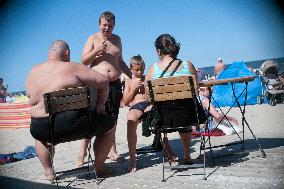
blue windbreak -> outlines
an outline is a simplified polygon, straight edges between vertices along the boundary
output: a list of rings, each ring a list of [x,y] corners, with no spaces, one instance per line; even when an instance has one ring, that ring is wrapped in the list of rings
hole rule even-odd
[[[232,106],[235,100],[233,93],[231,84],[227,85],[218,85],[214,86],[213,93],[212,95],[220,107],[228,106]],[[242,62],[233,62],[235,63],[229,65],[225,70],[218,75],[217,79],[222,79],[235,78],[249,76],[255,76],[255,74],[249,70],[247,66]],[[257,76],[252,82],[251,80],[248,84],[247,103],[248,104],[252,105],[257,103],[257,96],[261,96],[262,94],[262,88],[261,79]],[[240,95],[243,90],[245,86],[245,83],[234,83],[233,85],[235,93],[237,97]],[[245,93],[243,93],[239,100],[240,104],[244,106]],[[216,106],[216,104],[212,99],[212,103]],[[233,106],[237,106],[236,102]]]

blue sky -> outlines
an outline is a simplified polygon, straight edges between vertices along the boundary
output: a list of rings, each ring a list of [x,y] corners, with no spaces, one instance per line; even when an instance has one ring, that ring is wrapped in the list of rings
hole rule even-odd
[[[98,31],[98,19],[100,14],[108,9],[116,15],[116,24],[114,32],[122,38],[124,60],[128,63],[131,56],[141,54],[145,61],[147,66],[157,61],[154,45],[154,41],[162,33],[171,33],[181,45],[180,59],[191,60],[196,67],[214,66],[218,57],[222,57],[225,63],[231,63],[235,61],[251,61],[269,58],[284,57],[284,15],[279,6],[273,1],[251,0],[242,0],[236,1],[230,0],[202,1],[194,0],[116,0],[106,0],[102,1],[94,0],[51,0],[47,1],[35,0],[22,0],[20,1],[11,1],[5,4],[1,3],[0,16],[0,75],[9,86],[8,92],[25,90],[25,80],[32,66],[46,60],[48,48],[51,42],[57,39],[63,39],[69,43],[71,50],[71,60],[80,63],[82,50],[85,42],[89,35]]]

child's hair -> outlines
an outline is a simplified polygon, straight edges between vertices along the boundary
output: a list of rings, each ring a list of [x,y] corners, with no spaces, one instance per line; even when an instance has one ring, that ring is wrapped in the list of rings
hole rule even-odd
[[[140,54],[137,55],[132,57],[130,63],[130,68],[134,67],[133,66],[133,64],[137,65],[138,66],[143,66],[145,69],[145,64],[143,59]],[[137,62],[133,62],[133,60],[135,61]]]

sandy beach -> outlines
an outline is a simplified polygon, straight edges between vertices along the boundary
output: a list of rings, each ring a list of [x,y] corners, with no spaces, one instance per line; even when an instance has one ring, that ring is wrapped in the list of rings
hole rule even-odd
[[[126,116],[129,108],[124,108],[120,110],[116,136],[117,147],[120,154],[126,158],[125,162],[119,163],[107,160],[107,166],[114,171],[111,177],[104,179],[98,184],[95,178],[94,174],[75,177],[63,178],[59,180],[59,187],[80,188],[106,188],[110,189],[137,188],[213,188],[284,188],[284,118],[283,114],[284,110],[284,104],[280,104],[273,106],[264,104],[262,105],[246,106],[246,118],[251,128],[261,144],[267,156],[263,159],[256,143],[247,127],[245,127],[245,151],[238,145],[214,149],[215,165],[211,164],[209,151],[206,152],[208,167],[206,169],[207,180],[203,180],[203,168],[192,168],[179,172],[167,169],[165,172],[166,182],[161,182],[162,176],[162,153],[157,153],[139,156],[138,172],[134,173],[128,173],[128,151],[126,135]],[[37,157],[30,159],[0,166],[0,184],[1,188],[56,188],[56,185],[52,185],[45,181],[39,179],[39,176],[43,174],[41,165]],[[0,134],[1,142],[0,153],[3,154],[22,151],[26,146],[35,144],[30,134],[29,129],[23,128],[21,129],[1,129]],[[60,144],[56,147],[54,162],[56,171],[63,171],[75,169],[75,161],[79,152],[79,141]],[[239,140],[236,134],[231,136],[212,137],[212,145],[225,144]],[[169,135],[170,142],[180,157],[182,157],[182,150],[179,139],[178,134],[174,133]],[[148,146],[151,145],[153,137],[143,137],[141,133],[141,126],[138,129],[138,147]],[[192,140],[191,151],[193,160],[199,156],[200,138],[196,138]],[[241,117],[238,108],[233,108],[229,115],[236,117],[241,124]],[[196,163],[203,163],[199,159]]]

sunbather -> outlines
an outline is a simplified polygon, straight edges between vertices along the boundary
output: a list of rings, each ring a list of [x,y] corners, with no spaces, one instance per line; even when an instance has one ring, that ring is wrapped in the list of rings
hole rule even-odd
[[[231,126],[226,122],[227,120],[233,123],[238,125],[238,121],[233,117],[227,115],[225,118],[224,115],[218,112],[215,107],[211,104],[210,103],[210,108],[209,112],[213,119],[209,119],[208,128],[210,132],[216,128],[222,131],[227,135],[231,135],[231,134],[242,132],[242,129],[238,127],[234,126]],[[208,112],[209,102],[209,98],[208,100],[210,90],[212,90],[208,87],[201,87],[199,92],[200,98],[202,105],[203,106],[205,111]],[[219,122],[219,126],[218,124]]]

